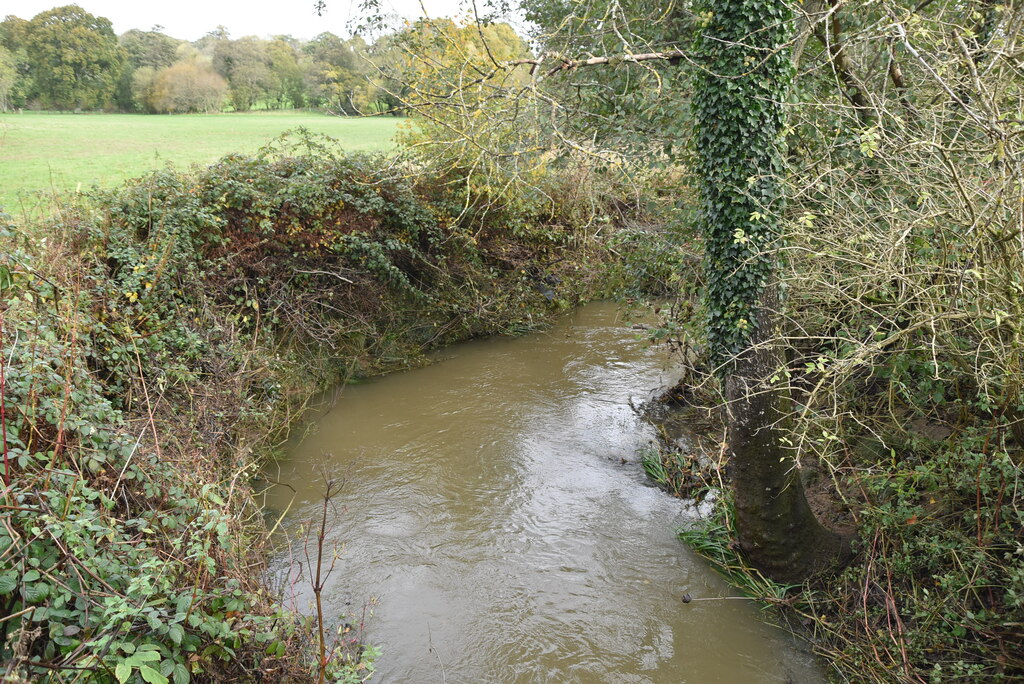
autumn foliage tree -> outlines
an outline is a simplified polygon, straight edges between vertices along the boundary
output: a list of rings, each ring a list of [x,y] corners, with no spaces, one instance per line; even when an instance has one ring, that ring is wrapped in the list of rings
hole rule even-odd
[[[147,101],[149,107],[156,112],[165,113],[218,112],[223,105],[229,84],[207,63],[199,59],[179,62],[156,73],[150,86]]]

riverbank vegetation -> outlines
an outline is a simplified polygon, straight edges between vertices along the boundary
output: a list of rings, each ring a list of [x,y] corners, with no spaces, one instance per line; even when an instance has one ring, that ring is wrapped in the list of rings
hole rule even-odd
[[[785,350],[782,363],[768,365],[750,384],[756,394],[783,393],[787,404],[769,413],[782,452],[821,520],[853,540],[853,557],[840,572],[788,588],[754,589],[776,605],[784,604],[809,630],[841,681],[920,682],[1018,681],[1024,674],[1024,502],[1020,486],[1024,448],[1020,321],[1024,248],[1019,141],[1022,73],[1016,57],[1023,14],[1018,6],[990,4],[968,13],[957,4],[931,3],[927,7],[886,3],[862,16],[842,5],[804,6],[790,42],[798,71],[785,134],[786,165],[764,167],[784,181],[788,205],[760,192],[760,177],[720,184],[741,195],[745,213],[732,219],[733,237],[707,258],[708,241],[721,241],[721,233],[698,233],[685,223],[680,233],[705,260],[703,291],[727,287],[721,253],[745,254],[743,269],[770,259],[786,297],[770,311],[779,321],[760,333],[757,346]],[[748,589],[764,581],[737,523],[739,502],[724,487],[736,473],[733,422],[738,398],[721,386],[722,367],[708,351],[708,331],[731,321],[738,336],[754,321],[689,292],[679,298],[655,333],[673,338],[692,374],[672,399],[719,424],[709,454],[689,460],[670,449],[647,469],[678,491],[692,491],[694,471],[708,467],[703,486],[719,494],[720,507],[708,527],[684,532],[684,539]],[[704,9],[721,25],[724,14],[760,4],[709,3]],[[724,173],[736,168],[736,137],[718,159]],[[741,107],[725,92],[716,92],[711,104]],[[761,237],[772,214],[783,223],[767,240]],[[743,77],[717,87],[741,93]],[[720,65],[701,75],[738,73]],[[696,211],[722,210],[704,198]],[[754,80],[772,74],[744,66]],[[707,119],[714,138],[726,127]],[[696,67],[709,65],[698,52]]]
[[[3,356],[4,514],[0,534],[3,653],[8,678],[163,682],[302,679],[317,660],[308,649],[314,631],[281,611],[262,583],[264,519],[250,498],[249,483],[312,393],[341,379],[415,364],[424,350],[478,335],[526,331],[602,287],[596,267],[605,257],[598,234],[618,217],[611,202],[579,203],[579,175],[550,176],[515,204],[492,202],[485,191],[422,175],[394,160],[342,156],[318,137],[285,138],[254,156],[234,155],[195,172],[158,171],[88,198],[69,198],[35,226],[4,221],[0,267]],[[333,677],[359,682],[369,674],[372,651],[357,643],[332,657]]]

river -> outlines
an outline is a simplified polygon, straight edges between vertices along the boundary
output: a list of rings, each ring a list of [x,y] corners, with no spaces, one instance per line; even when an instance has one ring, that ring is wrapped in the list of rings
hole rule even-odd
[[[281,525],[291,542],[272,558],[272,572],[287,583],[298,608],[310,612],[312,597],[308,581],[294,581],[303,556],[302,522],[320,518],[323,473],[345,483],[329,507],[328,548],[337,550],[336,564],[322,596],[328,618],[357,623],[366,610],[366,640],[384,649],[372,681],[390,684],[483,683],[635,684],[825,682],[817,662],[785,631],[760,620],[758,606],[736,597],[715,573],[678,541],[673,530],[692,521],[693,510],[647,484],[636,453],[653,439],[653,430],[638,419],[628,402],[643,402],[672,379],[665,351],[637,341],[611,303],[596,303],[573,312],[543,334],[475,341],[444,349],[430,366],[344,387],[316,419],[314,428],[268,478],[281,483],[266,494],[269,511],[288,511]]]

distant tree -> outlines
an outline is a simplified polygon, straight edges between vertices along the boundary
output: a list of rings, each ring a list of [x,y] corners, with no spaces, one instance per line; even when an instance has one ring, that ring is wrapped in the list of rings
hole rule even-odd
[[[158,69],[169,67],[177,61],[177,48],[183,41],[174,38],[156,30],[146,31],[133,29],[124,33],[119,37],[119,41],[125,51],[127,64],[133,69],[146,66]]]
[[[306,85],[307,67],[295,41],[286,36],[276,38],[267,45],[267,54],[269,58],[273,84],[271,95],[280,109],[289,106],[299,108],[305,106],[307,98]]]
[[[172,62],[201,60],[208,64],[212,64],[212,54],[200,50],[195,43],[181,42],[177,47],[175,53],[175,58]]]
[[[0,44],[0,111],[8,111],[12,106],[14,90],[17,83],[18,77],[14,56],[4,47]]]
[[[0,44],[12,52],[19,48],[24,46],[26,32],[29,21],[13,15],[7,15],[0,24]]]
[[[31,88],[32,79],[30,66],[25,48],[28,21],[15,16],[9,15],[0,24],[0,44],[7,52],[6,60],[14,71],[13,80],[6,94],[7,107],[19,107],[25,105],[27,93]]]
[[[193,46],[202,53],[212,58],[216,47],[223,42],[230,41],[230,34],[227,28],[219,24],[216,28],[206,34],[201,38],[193,43]]]
[[[108,19],[94,16],[76,5],[67,5],[38,14],[28,24],[25,37],[25,50],[33,75],[31,96],[37,99],[42,106],[62,109],[105,106],[112,104],[125,61],[125,53],[119,44]]]
[[[237,40],[216,42],[213,54],[213,65],[216,71],[228,81],[231,105],[237,110],[246,112],[259,102],[267,99],[274,88],[274,78],[267,50],[267,41],[249,36]]]
[[[319,105],[336,113],[353,114],[359,113],[367,103],[367,65],[355,49],[365,49],[365,43],[358,38],[347,41],[332,33],[326,32],[317,36],[305,46],[305,51],[310,57],[313,63],[312,86],[311,90]]]
[[[177,59],[177,47],[184,42],[161,33],[159,26],[149,31],[133,29],[122,34],[119,38],[119,42],[124,49],[126,56],[126,66],[119,81],[116,99],[119,108],[126,111],[134,111],[147,109],[142,103],[145,99],[140,97],[140,87],[142,83],[150,84],[156,71],[173,65]]]
[[[226,80],[215,71],[208,61],[201,58],[183,60],[154,74],[148,89],[147,105],[149,110],[161,113],[215,112],[220,110],[223,105],[228,88]]]
[[[131,73],[130,94],[131,92],[131,105],[127,109],[152,113],[156,112],[152,105],[153,86],[157,71],[148,65],[137,69]]]

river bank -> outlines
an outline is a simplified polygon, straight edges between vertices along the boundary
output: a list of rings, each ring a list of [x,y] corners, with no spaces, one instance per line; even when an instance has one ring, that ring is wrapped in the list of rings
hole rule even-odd
[[[758,600],[812,643],[815,651],[828,661],[831,679],[838,682],[948,682],[1019,681],[1021,674],[1020,643],[1020,517],[1009,483],[1021,472],[1008,453],[986,455],[970,449],[986,426],[969,426],[971,415],[957,417],[963,424],[919,418],[912,403],[890,405],[882,417],[862,408],[852,415],[859,421],[874,424],[876,431],[844,442],[823,433],[836,450],[829,458],[805,450],[798,467],[809,506],[826,527],[854,539],[855,556],[846,564],[793,586],[773,582],[751,566],[739,551],[730,486],[725,404],[712,383],[695,382],[692,375],[643,407],[643,414],[658,433],[658,445],[645,450],[641,461],[650,479],[675,496],[700,500],[707,517],[680,530],[679,537],[744,595]],[[806,399],[797,388],[793,391],[798,406]]]
[[[185,682],[256,678],[299,681],[317,669],[308,626],[281,608],[261,580],[266,528],[248,487],[262,461],[273,454],[311,395],[336,381],[418,364],[426,350],[475,336],[535,329],[551,315],[610,288],[604,245],[619,218],[610,201],[586,213],[550,200],[562,193],[555,179],[547,194],[509,209],[434,179],[427,181],[381,160],[339,157],[317,146],[315,156],[272,149],[257,157],[231,157],[193,174],[158,172],[90,200],[57,206],[52,219],[31,227],[4,222],[1,265],[5,477],[0,594],[7,618],[2,624],[7,676],[35,681],[89,673],[99,679]],[[358,645],[332,659],[329,667],[361,680],[371,671],[366,651]]]

